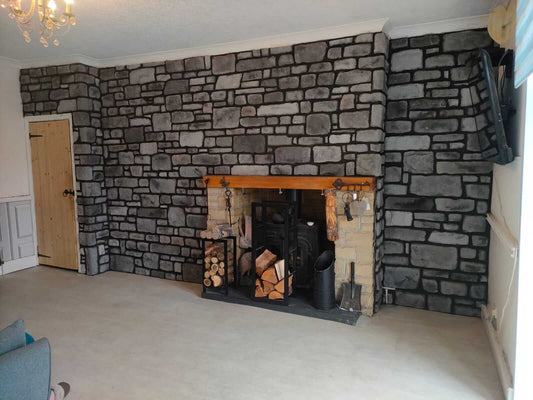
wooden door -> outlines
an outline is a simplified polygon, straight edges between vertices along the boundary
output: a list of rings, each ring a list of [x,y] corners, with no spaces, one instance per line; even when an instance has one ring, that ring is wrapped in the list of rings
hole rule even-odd
[[[38,255],[40,264],[69,269],[78,270],[78,248],[76,214],[75,192],[73,176],[72,153],[69,124],[68,120],[51,121],[30,123],[30,137],[35,205]]]

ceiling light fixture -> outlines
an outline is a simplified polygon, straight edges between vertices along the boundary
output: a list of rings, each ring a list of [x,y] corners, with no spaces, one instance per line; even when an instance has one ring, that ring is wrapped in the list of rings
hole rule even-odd
[[[31,40],[30,34],[33,30],[32,22],[34,14],[36,10],[38,15],[40,28],[40,42],[44,47],[48,47],[50,41],[56,46],[60,45],[57,36],[57,32],[63,28],[67,28],[62,32],[66,32],[70,27],[76,25],[76,19],[71,10],[72,6],[73,0],[62,0],[65,3],[64,12],[60,14],[57,11],[57,3],[53,0],[31,0],[31,4],[27,10],[23,11],[22,0],[0,0],[0,7],[8,9],[10,18],[14,19],[24,38],[28,44]]]

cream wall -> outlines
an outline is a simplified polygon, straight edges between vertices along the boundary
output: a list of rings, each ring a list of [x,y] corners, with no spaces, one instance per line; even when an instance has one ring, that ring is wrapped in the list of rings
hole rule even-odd
[[[7,198],[25,196],[30,196],[28,172],[28,163],[25,134],[19,83],[19,69],[15,64],[9,61],[0,59],[0,199],[5,201]]]
[[[518,268],[515,264],[515,260],[504,243],[495,233],[491,232],[489,256],[488,309],[494,318],[492,324],[496,329],[498,339],[506,356],[512,376],[514,376],[516,340],[517,284]],[[496,218],[518,242],[520,229],[522,180],[522,164],[525,112],[525,84],[515,94],[513,102],[517,110],[508,128],[509,143],[517,156],[513,162],[504,166],[494,165],[491,212]]]

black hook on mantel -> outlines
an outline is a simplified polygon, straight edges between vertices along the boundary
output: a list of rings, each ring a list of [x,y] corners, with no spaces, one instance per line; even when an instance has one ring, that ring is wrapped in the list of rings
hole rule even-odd
[[[372,186],[369,182],[365,182],[357,184],[348,184],[344,182],[341,178],[339,178],[334,181],[333,186],[338,190],[343,190],[343,188],[346,188],[346,190],[355,192],[358,191],[363,191],[364,186],[365,187],[369,188]]]
[[[228,188],[230,183],[227,181],[226,180],[224,175],[220,181],[221,186],[227,189]]]

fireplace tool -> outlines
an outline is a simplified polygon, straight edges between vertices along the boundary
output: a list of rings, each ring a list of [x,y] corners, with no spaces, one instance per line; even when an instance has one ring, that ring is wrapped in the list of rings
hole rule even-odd
[[[360,300],[361,285],[355,283],[355,263],[351,262],[350,268],[351,278],[350,282],[343,282],[342,286],[343,290],[343,294],[340,306],[340,309],[347,311],[353,312],[357,312],[361,311]]]

